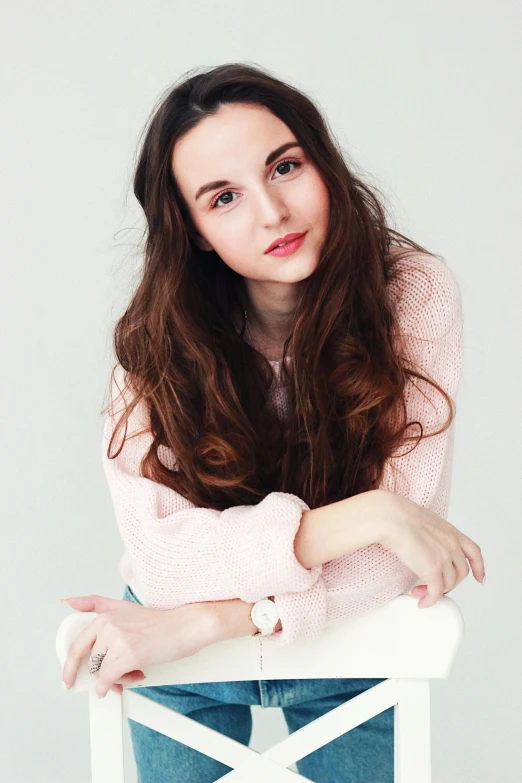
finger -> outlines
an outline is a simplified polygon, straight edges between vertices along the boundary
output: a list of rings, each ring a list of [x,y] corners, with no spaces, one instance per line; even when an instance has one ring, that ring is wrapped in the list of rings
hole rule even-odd
[[[134,670],[136,671],[126,673],[119,678],[115,683],[125,685],[130,685],[135,683],[141,681],[147,677],[144,674],[141,670]]]
[[[98,672],[100,667],[103,662],[104,658],[107,653],[107,646],[103,647],[101,644],[99,637],[98,637],[92,648],[90,653],[89,670],[89,674],[95,674]]]
[[[104,698],[112,685],[121,683],[126,674],[132,671],[136,671],[129,660],[119,654],[116,644],[113,644],[107,653],[103,660],[100,668],[96,675],[97,681],[95,688],[96,693],[100,698]]]
[[[63,669],[63,680],[68,688],[72,687],[76,679],[80,664],[84,656],[92,650],[98,636],[99,626],[98,618],[95,618],[78,636],[69,647]]]
[[[469,574],[470,570],[468,562],[462,553],[461,553],[454,556],[453,562],[456,574],[456,582],[455,586],[459,585]]]
[[[442,570],[443,578],[443,595],[449,592],[455,588],[457,581],[457,575],[455,567],[452,560],[448,560],[448,561],[444,563]]]
[[[465,579],[469,573],[469,567],[468,562],[464,556],[456,554],[452,562],[453,567],[453,571],[446,569],[443,571],[444,575],[444,594],[449,593]],[[413,597],[423,599],[428,593],[426,585],[417,585],[409,592]]]
[[[459,542],[464,553],[471,567],[473,574],[477,581],[482,582],[485,575],[485,565],[480,546],[463,533],[459,533]]]
[[[418,603],[418,608],[428,608],[435,604],[438,599],[444,594],[444,585],[442,573],[442,570],[437,570],[427,581],[428,594],[423,598],[420,599]]]
[[[86,596],[81,596],[71,597],[67,599],[67,604],[78,611],[100,613],[112,610],[118,608],[123,604],[128,606],[128,602],[99,595],[88,595]]]
[[[132,673],[127,674],[122,677],[108,689],[121,695],[123,691],[123,685],[131,686],[147,678],[142,672],[137,671]]]

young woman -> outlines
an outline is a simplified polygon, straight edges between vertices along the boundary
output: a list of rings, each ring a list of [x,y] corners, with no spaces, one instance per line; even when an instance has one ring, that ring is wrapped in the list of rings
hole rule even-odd
[[[63,676],[70,686],[82,656],[91,652],[100,696],[136,681],[145,666],[181,658],[219,640],[262,632],[266,643],[283,644],[321,634],[325,626],[369,610],[411,590],[427,608],[461,582],[470,572],[481,582],[485,572],[480,547],[445,519],[449,502],[456,397],[462,364],[461,297],[455,277],[443,260],[387,226],[381,201],[351,170],[312,100],[258,67],[229,63],[185,78],[165,95],[150,120],[135,172],[134,191],[147,220],[142,278],[115,330],[116,365],[104,431],[103,460],[125,549],[120,568],[126,584],[122,602],[94,595],[68,600],[75,609],[100,613],[71,647]],[[291,732],[382,680],[336,679],[209,683],[140,689],[141,693],[247,744],[251,733],[251,705],[281,706]],[[391,708],[299,761],[298,772],[321,783],[393,780],[393,712]],[[230,768],[131,720],[132,740],[141,783],[215,781]]]

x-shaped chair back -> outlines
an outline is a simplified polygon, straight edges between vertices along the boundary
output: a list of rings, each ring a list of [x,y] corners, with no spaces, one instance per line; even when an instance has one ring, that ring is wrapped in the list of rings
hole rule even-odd
[[[220,733],[124,687],[121,695],[111,691],[101,700],[94,691],[96,680],[88,671],[88,656],[83,660],[72,691],[89,691],[92,783],[124,783],[123,739],[124,719],[129,718],[203,753],[232,768],[221,780],[231,783],[266,781],[281,783],[308,779],[288,768],[291,764],[390,707],[394,706],[394,735],[395,783],[431,783],[430,680],[449,677],[463,637],[464,623],[459,606],[446,595],[430,608],[418,609],[417,598],[402,595],[383,605],[346,621],[327,626],[321,636],[278,647],[260,637],[242,637],[210,645],[191,657],[145,669],[147,687],[173,684],[270,679],[344,678],[377,678],[385,680],[293,733],[265,752],[259,753]],[[64,619],[58,630],[56,646],[62,668],[70,645],[96,613],[75,613]],[[136,683],[132,688],[144,687],[144,683]]]

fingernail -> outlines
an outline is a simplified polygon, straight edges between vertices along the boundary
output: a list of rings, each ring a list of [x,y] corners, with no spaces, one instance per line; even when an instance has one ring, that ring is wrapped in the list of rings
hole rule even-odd
[[[65,692],[68,693],[68,689],[69,690],[67,685],[64,680],[63,682],[62,680],[62,686]]]
[[[62,598],[58,599],[62,602],[63,602],[67,603],[68,599],[69,598]]]
[[[481,583],[483,586],[486,580],[486,573],[484,573],[484,576],[481,582]]]

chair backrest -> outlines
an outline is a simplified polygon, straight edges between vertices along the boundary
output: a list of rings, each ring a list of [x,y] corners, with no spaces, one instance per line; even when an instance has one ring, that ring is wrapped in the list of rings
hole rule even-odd
[[[361,615],[327,626],[319,637],[297,641],[288,645],[276,645],[263,640],[261,636],[236,638],[211,645],[190,657],[146,669],[146,686],[202,682],[262,679],[327,678],[331,677],[360,678],[445,678],[449,676],[461,643],[464,631],[463,617],[457,604],[447,596],[442,597],[430,608],[418,609],[416,597],[401,595],[387,603]],[[97,614],[76,612],[64,618],[59,627],[56,640],[57,655],[63,667],[70,644]],[[88,673],[89,661],[87,655],[81,664],[73,691],[91,691],[95,678]]]
[[[233,783],[262,781],[269,779],[275,783],[289,783],[304,778],[288,769],[291,764],[390,707],[394,706],[394,783],[431,783],[430,705],[429,680],[449,676],[463,637],[464,628],[463,617],[456,603],[446,595],[428,609],[418,609],[416,597],[401,595],[390,602],[349,620],[327,626],[320,637],[282,646],[263,641],[262,636],[238,638],[213,644],[190,657],[144,669],[147,686],[234,680],[330,678],[387,678],[380,683],[305,726],[261,755],[228,737],[141,695],[134,690],[145,685],[138,683],[118,694],[110,692],[101,701],[94,693],[96,678],[88,673],[89,655],[82,661],[73,691],[89,691],[92,783],[124,783],[123,742],[123,720],[126,716],[212,757],[233,769],[220,779]],[[97,613],[75,613],[64,619],[58,629],[56,648],[62,668],[70,644]]]

